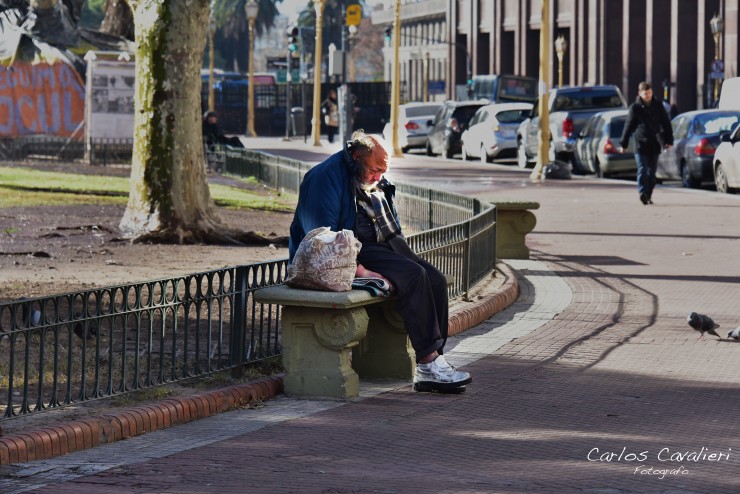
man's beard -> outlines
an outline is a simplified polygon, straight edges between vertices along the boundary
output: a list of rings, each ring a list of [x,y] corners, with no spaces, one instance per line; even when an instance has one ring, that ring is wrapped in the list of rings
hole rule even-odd
[[[380,181],[374,181],[366,183],[361,183],[360,185],[362,189],[366,192],[372,192],[376,187],[379,182]]]

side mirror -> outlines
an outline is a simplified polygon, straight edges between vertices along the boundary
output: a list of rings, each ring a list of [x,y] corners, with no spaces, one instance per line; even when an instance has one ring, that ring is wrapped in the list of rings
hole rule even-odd
[[[432,127],[433,125],[433,120],[428,120],[426,123],[427,127]]]
[[[730,142],[731,140],[731,134],[729,133],[722,133],[720,138],[721,142]]]

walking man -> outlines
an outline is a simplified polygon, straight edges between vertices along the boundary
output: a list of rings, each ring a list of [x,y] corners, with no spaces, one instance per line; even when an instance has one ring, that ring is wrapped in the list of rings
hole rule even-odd
[[[653,97],[653,91],[650,83],[642,81],[638,86],[638,96],[629,108],[628,114],[620,144],[620,153],[628,147],[630,139],[634,134],[636,148],[635,155],[637,166],[637,186],[640,200],[644,205],[653,204],[652,195],[656,182],[655,177],[658,159],[663,148],[670,148],[673,143],[673,136],[671,122],[662,102]]]

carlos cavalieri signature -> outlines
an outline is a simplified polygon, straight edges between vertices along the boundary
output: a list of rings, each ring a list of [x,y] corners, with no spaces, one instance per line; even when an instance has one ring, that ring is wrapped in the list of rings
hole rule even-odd
[[[587,460],[591,462],[622,462],[637,463],[634,474],[649,475],[659,475],[661,479],[668,475],[680,475],[690,473],[682,463],[719,462],[729,461],[732,449],[720,450],[714,451],[702,446],[699,450],[675,450],[665,447],[654,453],[648,450],[640,451],[630,451],[625,447],[618,451],[603,450],[596,447],[587,452]],[[656,461],[661,463],[661,468],[656,468],[645,465],[650,461]]]

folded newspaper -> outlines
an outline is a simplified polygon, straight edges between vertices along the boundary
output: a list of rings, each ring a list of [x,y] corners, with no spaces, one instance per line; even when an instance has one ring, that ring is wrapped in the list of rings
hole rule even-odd
[[[369,291],[372,294],[376,296],[382,296],[386,297],[391,295],[391,287],[387,281],[379,278],[360,277],[354,279],[352,283],[352,289],[361,289]]]

